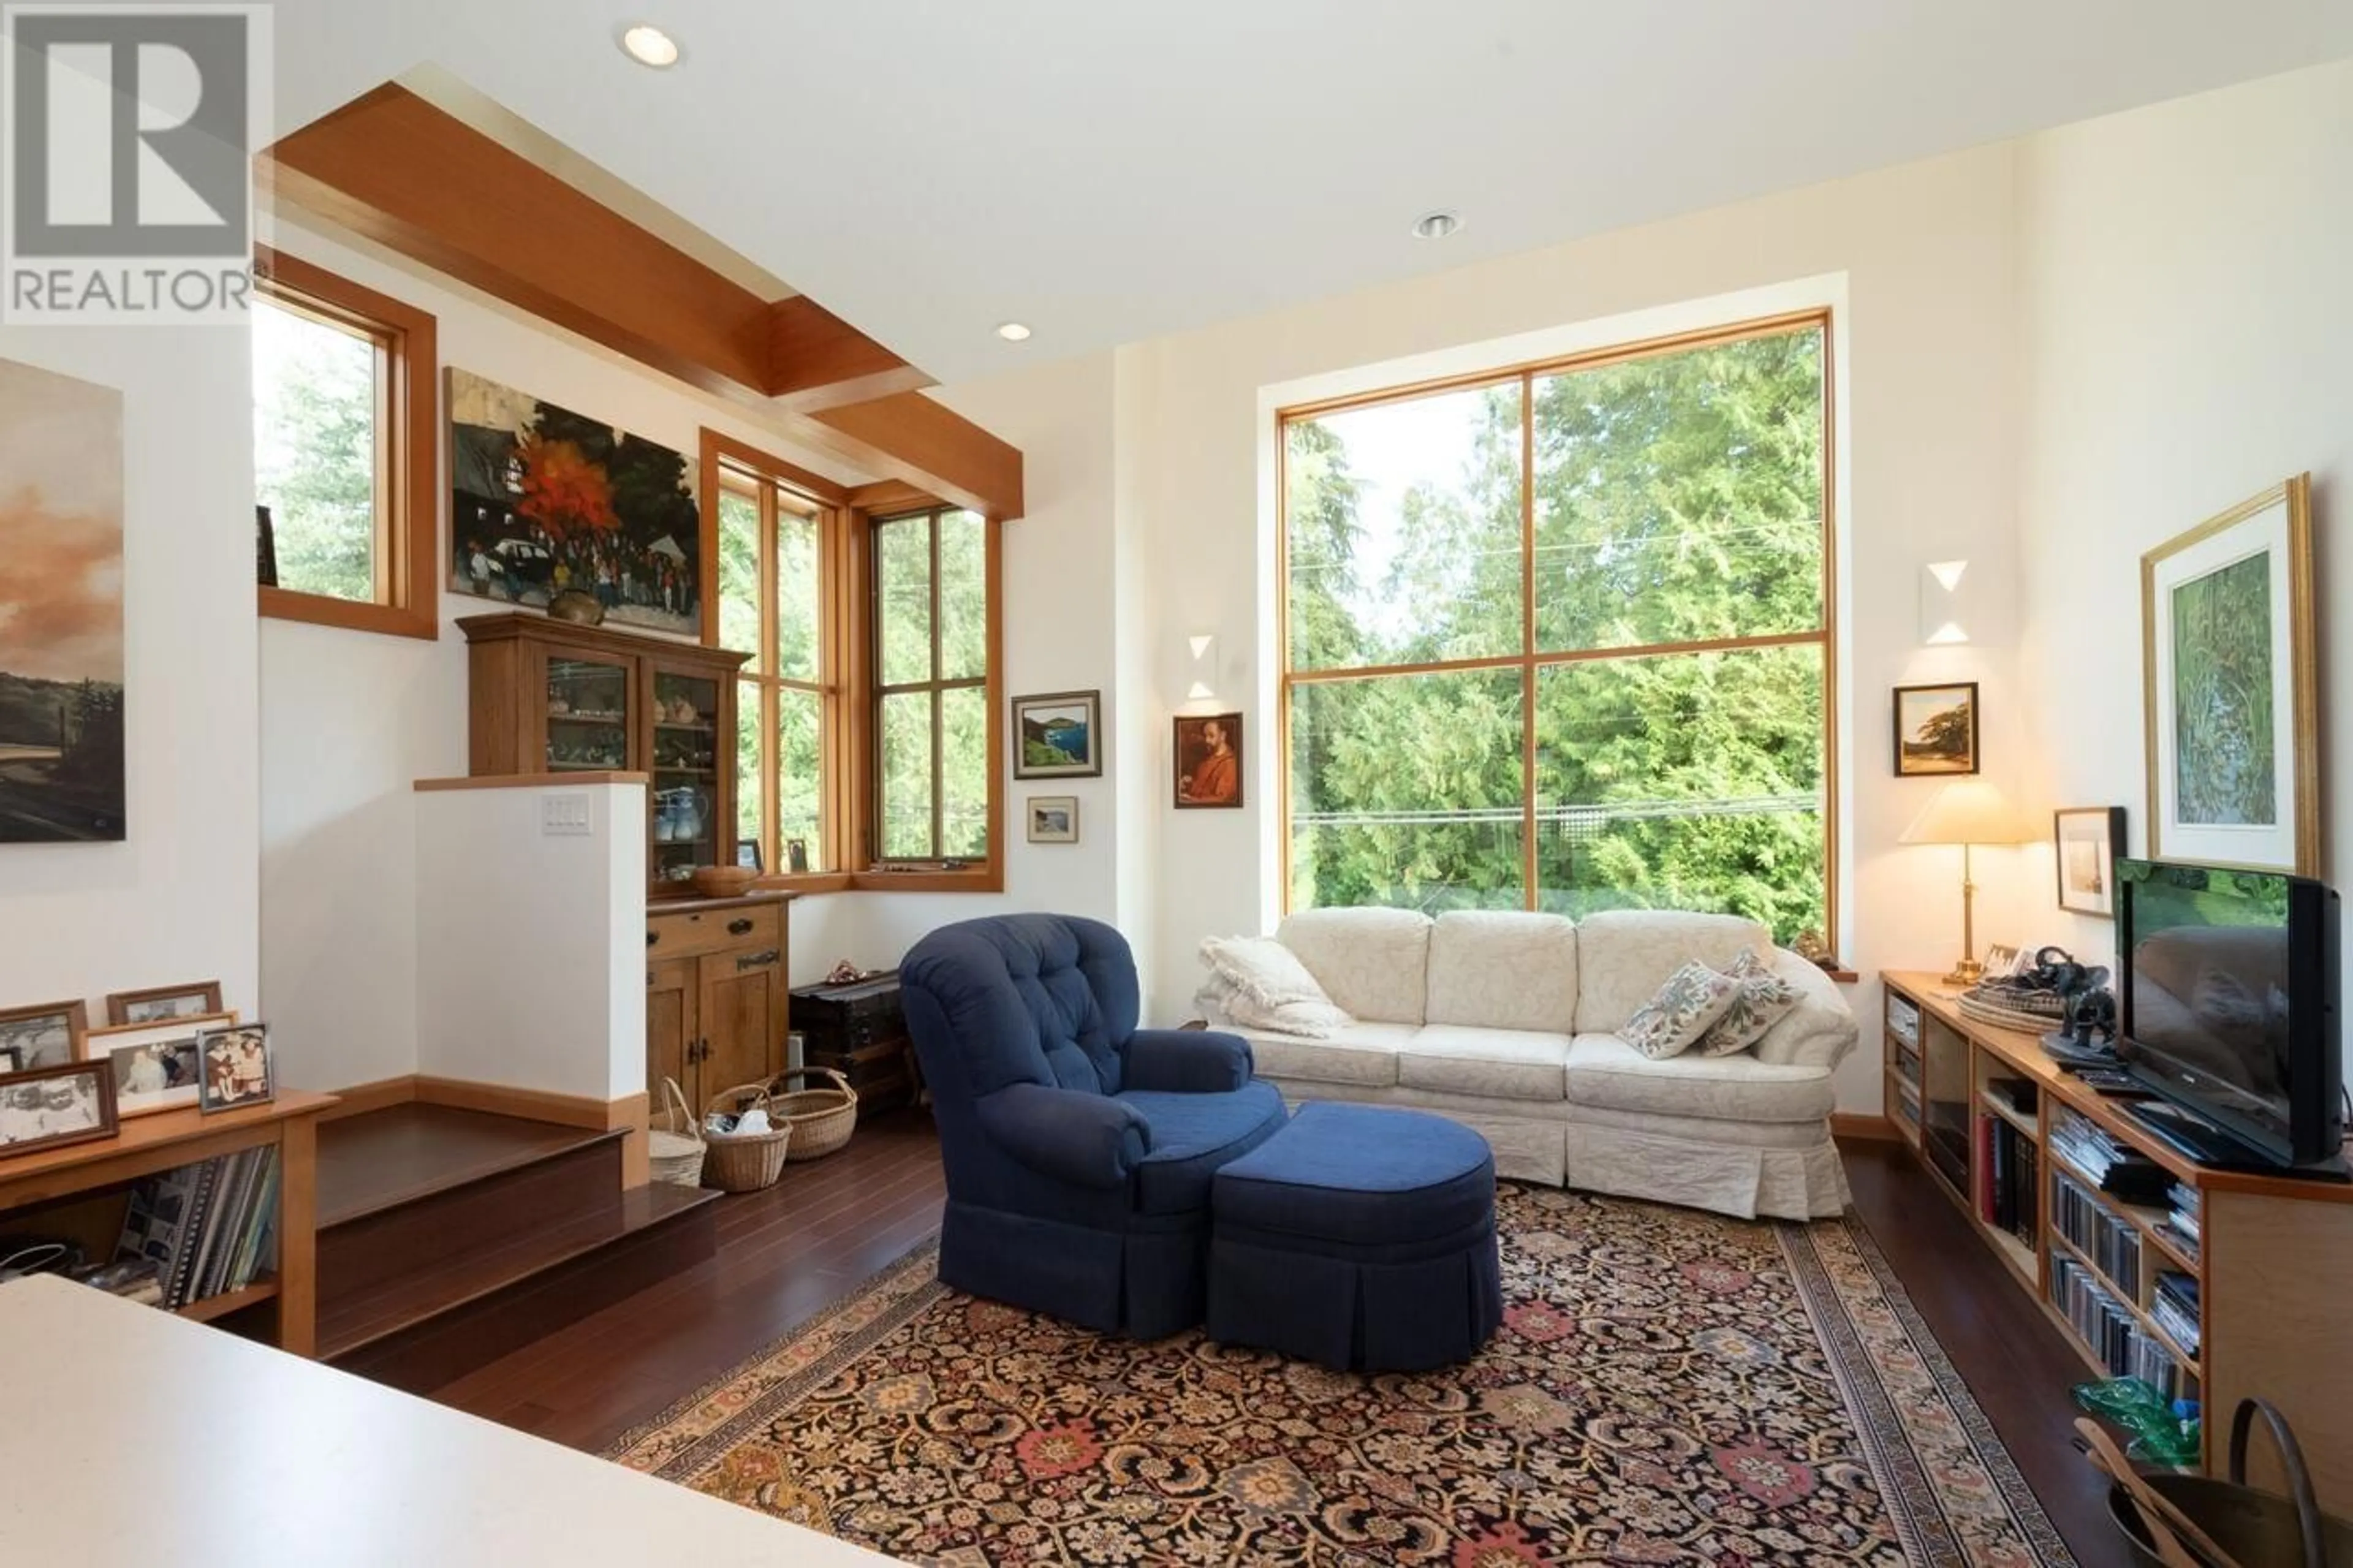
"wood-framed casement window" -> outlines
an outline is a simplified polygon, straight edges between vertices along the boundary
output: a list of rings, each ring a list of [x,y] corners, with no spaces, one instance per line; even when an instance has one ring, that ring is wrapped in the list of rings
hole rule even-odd
[[[437,324],[434,316],[298,258],[265,248],[257,252],[252,307],[257,500],[269,511],[276,584],[264,580],[257,592],[261,615],[322,625],[430,639],[438,637]]]
[[[717,645],[750,654],[738,686],[738,838],[758,843],[765,884],[803,889],[1001,890],[1001,713],[997,524],[892,482],[854,490],[707,428],[702,434],[702,489],[719,566]]]
[[[866,527],[871,635],[870,671],[871,854],[877,874],[896,887],[913,875],[940,880],[976,877],[1001,885],[999,789],[1003,722],[997,675],[1000,646],[998,524],[971,510],[937,505],[871,518]]]
[[[1281,412],[1283,906],[1517,907],[1582,915],[1615,907],[1719,910],[1758,919],[1785,944],[1803,930],[1836,933],[1836,665],[1831,317],[1812,311]]]

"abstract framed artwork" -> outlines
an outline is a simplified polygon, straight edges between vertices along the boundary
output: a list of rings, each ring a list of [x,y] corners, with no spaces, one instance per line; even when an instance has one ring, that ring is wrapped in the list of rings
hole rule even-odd
[[[1014,777],[1030,779],[1100,776],[1103,772],[1099,689],[1017,697],[1011,702],[1015,742]]]
[[[463,370],[448,372],[451,501],[449,584],[451,591],[541,609],[568,589],[595,598],[607,621],[695,636],[706,630],[702,528],[690,459],[674,449]]]
[[[2053,813],[2058,906],[2064,911],[2113,920],[2116,911],[2114,865],[2126,852],[2126,811],[2122,806],[2061,808]]]
[[[1240,808],[1243,805],[1243,718],[1239,711],[1214,715],[1178,715],[1174,721],[1174,805],[1179,808]]]
[[[125,837],[122,396],[116,389],[0,360],[0,843],[122,840]]]
[[[2275,485],[2142,556],[2143,652],[2149,856],[2224,867],[2316,875],[2321,868],[2317,681],[2308,474]]]
[[[1977,682],[1898,687],[1894,689],[1894,771],[1898,777],[1975,774],[1980,770],[1978,688]]]

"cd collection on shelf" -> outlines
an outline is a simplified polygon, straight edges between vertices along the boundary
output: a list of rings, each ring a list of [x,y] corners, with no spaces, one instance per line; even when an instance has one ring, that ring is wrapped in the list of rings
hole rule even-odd
[[[2176,1183],[2167,1194],[2169,1210],[2164,1224],[2169,1237],[2193,1260],[2199,1259],[2200,1244],[2201,1194],[2194,1187]]]
[[[2155,1386],[2168,1399],[2195,1397],[2195,1385],[2170,1352],[2154,1336],[2145,1331],[2132,1314],[2090,1270],[2072,1258],[2053,1257],[2051,1261],[2050,1299],[2114,1376],[2140,1378]]]
[[[2116,1289],[2137,1300],[2141,1289],[2142,1243],[2139,1232],[2099,1203],[2073,1177],[2063,1171],[2053,1173],[2052,1220],[2057,1233],[2100,1270]]]
[[[2200,1343],[2200,1289],[2196,1278],[2186,1273],[2169,1270],[2158,1273],[2151,1299],[2150,1318],[2186,1354],[2199,1355]]]

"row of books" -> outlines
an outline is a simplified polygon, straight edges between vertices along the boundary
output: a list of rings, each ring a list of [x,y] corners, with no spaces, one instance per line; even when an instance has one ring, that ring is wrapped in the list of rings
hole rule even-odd
[[[2017,1237],[2031,1248],[2038,1245],[2035,1207],[2040,1163],[2033,1140],[2008,1121],[1990,1115],[1978,1119],[1978,1216],[1986,1223]]]
[[[118,1260],[139,1258],[153,1262],[161,1286],[160,1305],[173,1310],[249,1285],[272,1265],[280,1178],[277,1146],[266,1144],[142,1177],[134,1186],[115,1255]]]
[[[2184,1272],[2168,1270],[2158,1274],[2151,1298],[2150,1318],[2187,1355],[2197,1356],[2200,1351],[2200,1287],[2196,1277]]]
[[[2168,1400],[2195,1396],[2194,1386],[2176,1359],[2156,1337],[2145,1331],[2133,1316],[2087,1268],[2070,1258],[2055,1257],[2051,1260],[2050,1298],[2114,1376],[2140,1378],[2157,1387]]]
[[[2058,1234],[2092,1262],[2117,1288],[2137,1300],[2141,1288],[2142,1246],[2138,1230],[2115,1215],[2066,1172],[2053,1174],[2052,1222]]]

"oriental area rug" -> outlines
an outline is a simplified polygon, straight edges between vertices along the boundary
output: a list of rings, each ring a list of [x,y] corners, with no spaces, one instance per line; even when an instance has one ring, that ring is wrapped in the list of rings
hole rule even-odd
[[[1483,1568],[1561,1563],[2070,1565],[2073,1559],[1860,1226],[1746,1223],[1687,1210],[1505,1184],[1500,1191],[1505,1324],[1473,1363],[1425,1375],[1345,1375],[1187,1335],[1139,1345],[946,1290],[934,1279],[934,1249],[923,1247],[797,1332],[617,1444],[618,1462],[917,1563],[1420,1564]]]

